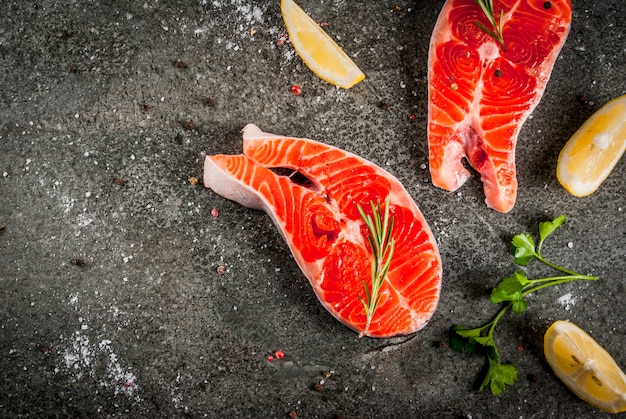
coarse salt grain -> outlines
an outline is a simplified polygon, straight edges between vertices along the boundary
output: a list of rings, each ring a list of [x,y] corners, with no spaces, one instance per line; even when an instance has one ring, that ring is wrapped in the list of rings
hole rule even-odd
[[[566,311],[570,310],[572,306],[574,306],[577,300],[577,298],[573,296],[572,292],[565,294],[557,299],[557,302],[562,306],[563,306]]]

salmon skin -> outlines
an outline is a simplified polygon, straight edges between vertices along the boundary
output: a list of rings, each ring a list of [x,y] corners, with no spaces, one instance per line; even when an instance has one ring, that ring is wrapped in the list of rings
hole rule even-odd
[[[360,334],[372,337],[388,337],[413,333],[426,325],[436,308],[440,294],[442,270],[440,256],[432,232],[414,201],[396,178],[378,166],[349,152],[309,139],[285,137],[264,132],[252,123],[243,128],[243,155],[207,155],[204,164],[204,185],[220,195],[247,207],[264,211],[269,215],[287,243],[297,263],[309,281],[320,302],[337,319]],[[372,254],[368,241],[369,231],[358,209],[359,204],[366,214],[372,215],[370,202],[385,204],[387,197],[394,222],[392,232],[395,248],[388,273],[380,291],[381,299],[368,327],[366,313],[360,298],[365,298],[364,282],[371,290],[371,268]]]
[[[429,94],[428,124],[429,164],[433,184],[449,191],[456,191],[471,175],[462,162],[463,157],[480,174],[488,206],[505,213],[513,208],[517,193],[517,184],[515,164],[515,148],[521,127],[541,99],[555,62],[569,32],[572,9],[570,0],[494,0],[494,16],[498,19],[502,9],[502,31],[504,46],[478,26],[478,22],[491,30],[490,23],[474,0],[448,0],[441,11],[431,37],[428,66]]]

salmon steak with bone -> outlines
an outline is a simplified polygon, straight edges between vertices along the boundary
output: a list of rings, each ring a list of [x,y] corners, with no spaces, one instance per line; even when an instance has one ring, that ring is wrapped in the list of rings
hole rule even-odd
[[[463,163],[463,159],[480,174],[488,207],[504,213],[509,212],[515,204],[518,184],[516,175],[515,150],[520,131],[524,123],[541,100],[558,54],[564,44],[570,28],[572,9],[570,0],[494,0],[491,12],[487,14],[475,0],[448,0],[443,6],[433,31],[429,49],[428,74],[428,138],[430,171],[433,184],[449,191],[456,191],[472,175]]]
[[[297,264],[308,280],[321,304],[337,319],[360,335],[380,338],[410,334],[424,327],[432,316],[439,301],[442,271],[441,260],[433,234],[416,204],[398,179],[380,167],[354,154],[314,140],[277,135],[264,132],[255,125],[249,124],[243,130],[243,154],[206,156],[204,164],[204,185],[223,197],[250,208],[267,212],[289,247]]]

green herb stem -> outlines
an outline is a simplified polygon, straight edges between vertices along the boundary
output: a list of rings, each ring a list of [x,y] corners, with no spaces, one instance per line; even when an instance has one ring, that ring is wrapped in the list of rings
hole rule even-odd
[[[562,276],[543,278],[532,280],[533,283],[537,283],[540,284],[524,290],[521,293],[522,296],[525,296],[541,289],[560,284],[577,280],[582,280],[593,281],[601,279],[597,276],[575,274],[570,276]]]
[[[500,310],[494,318],[489,324],[490,325],[488,335],[493,341],[493,335],[496,326],[498,322],[505,313],[512,307],[513,303],[508,303]],[[496,345],[494,340],[493,348],[494,356],[495,354],[494,360],[499,363],[500,359],[499,352]]]
[[[541,245],[541,241],[538,246],[538,250],[535,257],[540,261],[548,266],[552,267],[552,268],[567,274],[570,275],[580,275],[580,274],[551,262],[543,258],[539,251],[539,246]]]

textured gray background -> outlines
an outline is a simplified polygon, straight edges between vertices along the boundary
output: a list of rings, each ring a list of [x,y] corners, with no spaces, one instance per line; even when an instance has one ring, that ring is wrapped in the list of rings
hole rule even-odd
[[[365,71],[368,80],[347,91],[323,83],[302,64],[289,42],[279,45],[284,29],[278,1],[230,0],[89,1],[85,0],[1,1],[0,12],[0,224],[6,226],[0,235],[0,417],[286,417],[293,411],[300,417],[600,417],[604,414],[579,400],[553,376],[542,354],[543,331],[556,319],[570,319],[590,332],[626,367],[624,182],[626,166],[622,161],[596,194],[579,200],[561,188],[554,175],[558,153],[568,138],[603,103],[626,92],[626,7],[623,0],[575,1],[572,30],[556,65],[543,99],[520,133],[518,152],[519,201],[508,215],[485,208],[481,182],[475,177],[455,194],[432,187],[426,166],[427,54],[430,34],[443,1],[300,1],[312,18],[329,23],[326,29]],[[202,175],[201,153],[240,153],[240,128],[252,121],[268,132],[312,138],[350,150],[386,168],[403,182],[424,213],[438,241],[445,269],[441,303],[429,326],[413,336],[386,340],[363,339],[336,321],[321,307],[268,216],[230,202],[188,179]],[[507,316],[495,332],[503,359],[519,365],[520,381],[498,398],[475,390],[484,359],[451,351],[446,334],[452,324],[480,325],[498,310],[486,298],[492,285],[516,269],[507,247],[513,234],[536,231],[536,224],[567,212],[569,220],[545,245],[546,255],[571,268],[602,276],[600,283],[566,285],[543,291],[530,299],[530,310],[521,316]],[[269,363],[265,358],[279,348],[286,358]],[[550,273],[533,263],[530,276]],[[303,87],[301,97],[290,93],[292,83]],[[390,105],[386,111],[377,106],[380,98]]]

